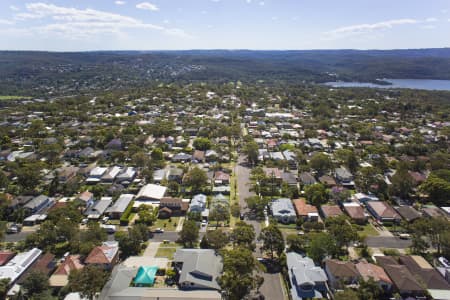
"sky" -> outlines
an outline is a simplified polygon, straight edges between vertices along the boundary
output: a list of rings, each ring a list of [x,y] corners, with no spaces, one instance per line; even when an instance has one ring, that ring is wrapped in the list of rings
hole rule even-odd
[[[393,49],[450,47],[450,0],[148,0],[48,0],[44,1],[22,0],[0,0],[0,50],[88,51],[95,50],[160,50],[215,49],[291,50],[312,49]]]

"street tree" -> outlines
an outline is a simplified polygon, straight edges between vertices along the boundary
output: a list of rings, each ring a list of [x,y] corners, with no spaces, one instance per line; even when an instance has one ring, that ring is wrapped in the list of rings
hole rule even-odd
[[[183,224],[182,230],[179,233],[179,240],[183,245],[185,247],[192,248],[197,241],[199,236],[199,229],[195,221],[191,220],[186,220]]]
[[[260,234],[259,239],[263,241],[262,250],[269,251],[272,261],[274,258],[274,254],[276,253],[278,257],[280,256],[283,251],[285,247],[284,239],[282,234],[278,227],[274,224],[270,224],[270,225],[266,227],[262,230]]]
[[[254,250],[255,248],[254,240],[256,235],[255,232],[254,227],[251,225],[241,221],[240,221],[235,224],[235,228],[232,231],[230,235],[230,239],[235,246],[241,246],[250,249]]]

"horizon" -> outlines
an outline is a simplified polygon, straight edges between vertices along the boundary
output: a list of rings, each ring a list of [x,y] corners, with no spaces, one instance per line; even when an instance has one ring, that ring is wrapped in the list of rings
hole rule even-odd
[[[355,0],[332,2],[322,0],[311,2],[292,0],[202,0],[189,1],[175,0],[170,1],[156,0],[109,0],[97,1],[81,0],[77,1],[63,0],[34,1],[4,0],[0,5],[0,49],[14,51],[83,52],[104,51],[174,51],[219,50],[282,51],[323,50],[387,50],[445,48],[450,47],[450,3],[445,0],[424,1],[418,0],[381,1],[365,3]]]

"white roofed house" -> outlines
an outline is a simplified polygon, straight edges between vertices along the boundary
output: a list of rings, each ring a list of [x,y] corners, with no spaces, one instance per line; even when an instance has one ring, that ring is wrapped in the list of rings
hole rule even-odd
[[[117,166],[113,166],[107,170],[101,178],[101,182],[106,183],[113,183],[115,179],[121,171],[122,170],[121,168]]]
[[[296,213],[293,205],[291,200],[287,198],[280,198],[271,202],[270,205],[271,211],[273,216],[278,222],[287,223],[294,223],[296,220]]]
[[[141,201],[158,202],[165,196],[167,189],[168,188],[163,186],[152,184],[147,184],[141,188],[136,197],[136,200]]]
[[[22,276],[33,263],[39,258],[43,251],[37,248],[34,248],[28,251],[18,254],[13,258],[5,265],[0,267],[0,279],[4,279],[8,278],[10,281],[10,287],[14,284],[18,278]]]
[[[196,212],[201,214],[202,218],[203,219],[207,219],[209,215],[209,209],[206,208],[207,202],[207,196],[202,194],[196,194],[192,199],[189,208],[189,212]]]
[[[95,168],[91,170],[88,177],[86,181],[87,184],[96,184],[100,182],[103,175],[107,172],[108,168],[104,167],[95,167]]]
[[[123,169],[122,169],[120,173],[116,176],[116,182],[121,184],[125,184],[126,185],[132,183],[135,178],[137,173],[135,168],[133,167],[127,167]]]

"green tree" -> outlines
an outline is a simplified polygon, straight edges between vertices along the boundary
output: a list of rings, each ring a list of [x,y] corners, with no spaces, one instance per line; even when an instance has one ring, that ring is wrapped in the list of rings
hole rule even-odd
[[[310,163],[311,168],[319,173],[320,175],[323,174],[331,169],[333,165],[331,160],[329,156],[323,153],[317,153],[311,158]]]
[[[256,234],[255,233],[254,227],[250,224],[245,223],[245,222],[240,221],[235,224],[235,228],[232,231],[230,235],[230,240],[232,241],[233,245],[241,246],[250,249],[254,250],[255,246],[254,242]]]
[[[193,144],[194,148],[198,150],[205,151],[211,149],[212,144],[211,141],[207,138],[198,138],[194,140]]]
[[[383,291],[380,286],[376,283],[372,277],[371,277],[367,280],[360,280],[359,282],[359,286],[357,292],[359,299],[363,300],[375,300],[382,299],[383,293]]]
[[[345,215],[333,218],[328,218],[326,221],[326,227],[329,234],[333,237],[336,242],[336,246],[340,249],[345,246],[347,249],[351,242],[358,240],[358,235],[356,230]]]
[[[396,172],[392,177],[391,193],[402,198],[408,198],[411,191],[414,186],[414,181],[412,177],[409,173],[407,168],[405,165],[401,165],[397,168]]]
[[[164,158],[163,152],[162,149],[158,148],[156,148],[152,151],[151,156],[152,160],[158,161],[162,161]]]
[[[21,167],[16,171],[17,181],[19,186],[21,187],[22,191],[31,191],[35,189],[39,183],[40,181],[41,176],[39,172],[39,169],[33,166],[29,165],[24,165],[26,166]]]
[[[278,227],[274,224],[270,224],[270,225],[262,230],[260,234],[259,239],[263,241],[263,245],[261,248],[262,250],[269,251],[272,259],[274,259],[274,254],[275,252],[279,258],[285,247],[284,239],[282,234]]]
[[[141,151],[134,154],[133,153],[132,160],[133,164],[142,169],[148,167],[150,160],[147,154]]]
[[[179,233],[179,240],[183,245],[185,247],[192,248],[197,241],[199,236],[199,229],[195,221],[189,220],[188,220],[183,223],[183,225],[182,229]]]
[[[286,242],[288,246],[290,251],[293,251],[299,253],[304,253],[306,249],[307,243],[306,238],[303,236],[296,234],[289,234],[286,238]]]
[[[195,193],[200,192],[202,188],[206,185],[208,179],[206,173],[202,170],[197,167],[195,167],[189,171],[186,176],[186,179],[185,184],[191,187],[192,188],[192,192]]]
[[[0,279],[0,298],[2,299],[6,299],[6,295],[9,289],[9,287],[10,279],[8,278],[2,278],[4,279]]]
[[[420,185],[420,190],[425,193],[428,194],[430,199],[435,205],[440,206],[446,205],[450,203],[450,182],[444,179],[437,176],[432,172],[429,177]]]
[[[208,231],[205,236],[206,236],[208,243],[209,247],[207,248],[211,248],[217,250],[221,249],[227,245],[229,241],[229,238],[227,234],[220,230],[215,230],[213,231]]]
[[[141,205],[140,207],[139,205],[138,211],[137,213],[139,218],[139,222],[141,222],[145,224],[150,226],[151,225],[157,220],[156,211],[154,211],[152,206],[146,205]]]
[[[93,265],[89,265],[80,270],[74,270],[70,273],[69,278],[69,286],[71,291],[75,292],[79,292],[81,296],[85,297],[91,300],[95,300],[95,295],[100,292],[104,285],[105,285],[108,278],[108,274],[101,268]]]
[[[245,144],[242,150],[242,153],[247,156],[247,161],[253,165],[255,165],[258,161],[259,152],[258,149],[259,149],[257,143],[253,140],[246,143]]]
[[[334,241],[332,237],[327,233],[321,232],[319,233],[312,233],[310,237],[310,242],[307,251],[308,256],[312,258],[315,261],[320,263],[325,258],[328,256],[334,256],[336,253],[336,246]]]
[[[305,188],[305,195],[307,200],[313,205],[319,208],[321,205],[326,203],[328,199],[328,193],[324,185],[319,183],[317,184],[310,185]]]
[[[25,289],[26,293],[29,297],[36,296],[36,295],[44,293],[45,291],[49,289],[49,283],[48,278],[43,272],[39,271],[31,271],[28,277],[26,277],[26,278],[22,284],[22,287]]]

